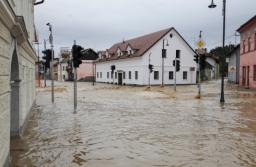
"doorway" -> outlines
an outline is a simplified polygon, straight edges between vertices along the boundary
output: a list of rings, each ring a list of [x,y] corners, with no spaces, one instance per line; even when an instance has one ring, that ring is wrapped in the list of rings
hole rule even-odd
[[[245,86],[246,82],[246,67],[244,65],[242,68],[242,86]]]
[[[19,119],[19,91],[20,85],[19,72],[19,68],[18,57],[15,49],[12,56],[11,69],[11,75],[10,79],[11,87],[10,106],[10,128],[11,136],[19,136],[20,132]]]
[[[249,87],[250,77],[250,66],[247,66],[247,83],[246,87],[250,88]]]
[[[122,85],[123,83],[123,74],[122,73],[118,73],[118,85]]]

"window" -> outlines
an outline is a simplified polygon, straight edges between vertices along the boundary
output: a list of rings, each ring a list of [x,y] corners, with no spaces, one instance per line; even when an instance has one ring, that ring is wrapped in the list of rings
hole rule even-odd
[[[254,65],[254,69],[253,76],[254,81],[256,81],[256,65]]]
[[[65,70],[65,66],[63,66],[63,72]]]
[[[159,80],[159,71],[154,71],[154,80]]]
[[[243,40],[243,46],[242,53],[245,53],[245,40]]]
[[[135,71],[135,79],[138,80],[138,71]]]
[[[131,75],[131,71],[129,71],[129,79],[132,79]]]
[[[123,79],[126,79],[126,72],[123,72]]]
[[[99,72],[97,72],[97,78],[99,78]]]
[[[254,48],[256,51],[256,32],[254,35]]]
[[[173,72],[173,71],[169,71],[169,80],[173,80],[173,75],[174,77]]]
[[[109,79],[109,72],[107,72],[107,79]]]
[[[252,51],[251,50],[251,38],[249,36],[248,41],[248,52]]]
[[[115,72],[115,79],[117,79],[117,72]]]
[[[100,78],[102,78],[102,72],[100,72]]]
[[[187,71],[183,71],[183,80],[187,80]]]
[[[180,50],[176,50],[176,58],[179,59],[180,59]]]

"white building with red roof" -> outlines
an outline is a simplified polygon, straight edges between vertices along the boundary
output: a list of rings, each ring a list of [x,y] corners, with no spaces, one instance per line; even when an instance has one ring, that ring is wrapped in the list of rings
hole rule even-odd
[[[99,59],[96,63],[96,82],[113,83],[121,85],[149,85],[149,81],[151,85],[160,85],[163,83],[166,85],[174,84],[175,76],[175,68],[173,65],[176,55],[180,61],[180,71],[176,72],[176,80],[177,84],[196,84],[197,72],[197,65],[194,59],[195,52],[192,48],[174,28],[169,28],[163,30],[115,44],[110,48],[100,54]],[[166,58],[162,58],[162,48],[166,49]],[[153,72],[150,74],[149,64],[153,64]],[[111,66],[115,66],[115,69],[112,76]]]

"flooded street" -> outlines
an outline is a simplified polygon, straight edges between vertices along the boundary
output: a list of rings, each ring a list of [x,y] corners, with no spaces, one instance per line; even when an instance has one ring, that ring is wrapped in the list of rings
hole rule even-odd
[[[78,114],[73,114],[73,83],[57,83],[55,106],[50,104],[50,87],[39,89],[37,95],[37,107],[30,119],[24,135],[19,139],[12,139],[12,166],[60,166],[113,167],[226,167],[256,167],[256,93],[242,92],[228,86],[226,93],[226,104],[222,107],[219,102],[219,83],[214,81],[202,85],[203,98],[199,100],[195,98],[197,90],[196,86],[179,86],[177,95],[173,91],[173,87],[167,85],[165,88],[155,87],[148,91],[145,87],[121,87],[109,85],[98,84],[94,87],[89,83],[78,83]]]

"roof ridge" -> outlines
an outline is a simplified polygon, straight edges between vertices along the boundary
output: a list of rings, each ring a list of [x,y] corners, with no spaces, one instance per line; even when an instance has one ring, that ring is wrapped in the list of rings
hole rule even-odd
[[[130,45],[129,41],[131,41],[141,38],[146,37],[150,35],[156,34],[161,32],[165,32],[166,30],[166,32],[172,29],[173,29],[173,27],[169,27],[171,28],[168,28],[157,31],[145,34],[137,37],[131,38],[127,40],[123,41],[126,43],[129,43]],[[116,43],[112,45],[112,46],[120,44],[124,44],[122,40],[121,42]]]

